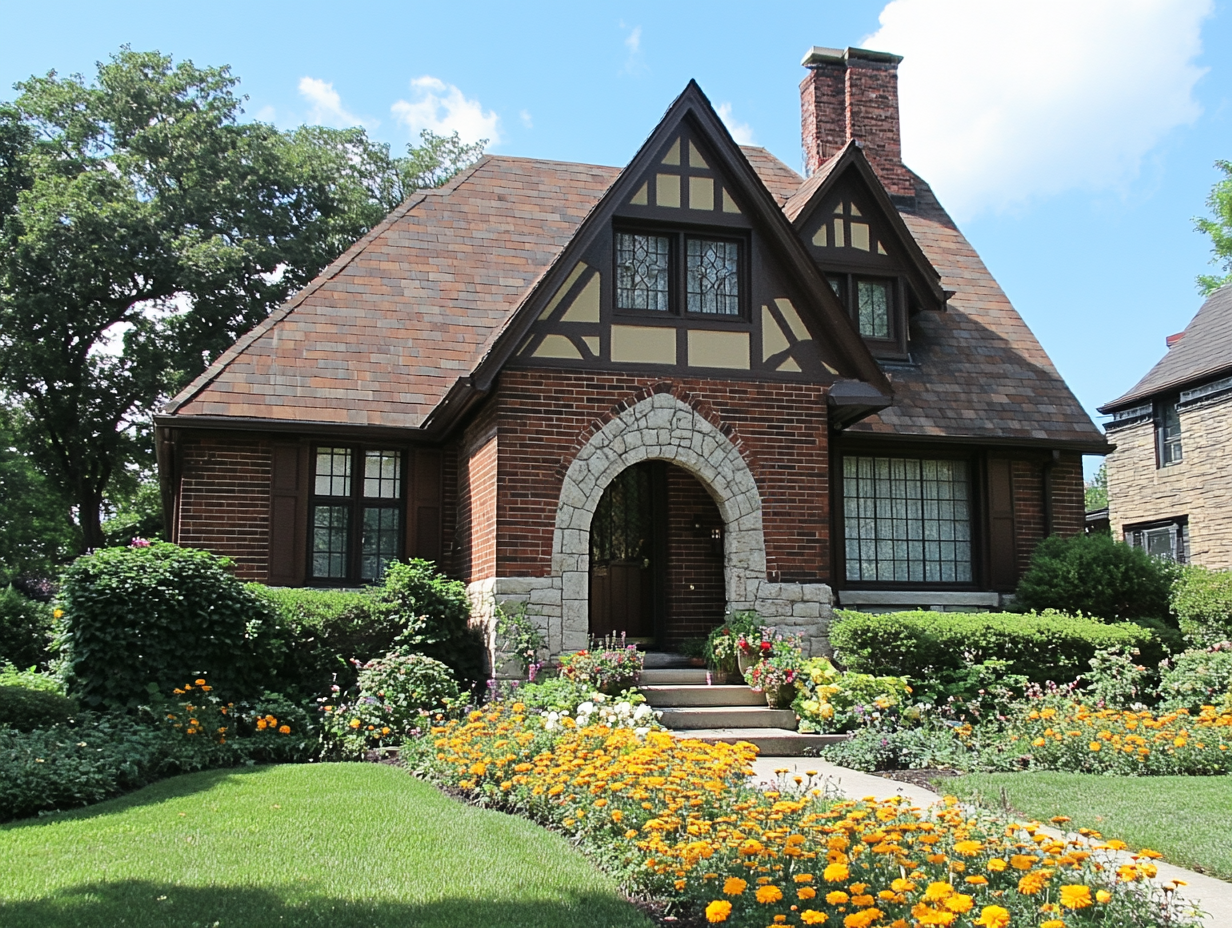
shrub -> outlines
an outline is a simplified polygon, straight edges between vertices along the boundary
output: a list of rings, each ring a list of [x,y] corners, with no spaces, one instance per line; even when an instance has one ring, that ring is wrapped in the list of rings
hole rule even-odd
[[[450,710],[460,697],[456,680],[447,666],[441,662],[423,655],[393,653],[367,663],[359,671],[357,685],[351,693],[322,698],[324,735],[329,753],[344,756],[361,756],[371,749],[400,744],[410,736],[428,728],[430,714]]]
[[[59,694],[20,686],[0,685],[0,727],[8,726],[23,732],[68,723],[74,712],[74,705],[71,700]]]
[[[1212,645],[1232,639],[1232,571],[1212,571],[1194,565],[1184,569],[1172,589],[1172,606],[1178,617],[1181,629],[1192,643],[1199,646]]]
[[[1188,709],[1196,712],[1206,705],[1223,705],[1232,711],[1232,645],[1225,643],[1208,649],[1183,652],[1163,664],[1159,688],[1160,710]]]
[[[147,699],[150,686],[165,693],[183,682],[207,673],[217,688],[236,698],[261,694],[271,661],[273,614],[229,572],[233,562],[203,551],[157,542],[145,547],[109,548],[78,559],[65,573],[61,592],[63,615],[60,637],[66,689],[88,708],[121,706],[132,708]]]
[[[1069,537],[1049,536],[1036,547],[1027,572],[1022,576],[1015,595],[1016,607],[1025,611],[1053,609],[1072,614],[1082,613],[1113,621],[1140,618],[1165,618],[1169,616],[1169,589],[1178,569],[1172,562],[1150,556],[1143,550],[1112,539],[1109,534],[1081,535]]]
[[[830,637],[840,659],[850,670],[880,676],[905,676],[914,681],[927,681],[947,672],[958,674],[965,666],[996,660],[1005,661],[1004,673],[1024,676],[1032,682],[1069,682],[1086,670],[1096,651],[1117,646],[1138,648],[1151,639],[1150,631],[1129,623],[1110,625],[1096,620],[1048,612],[1041,614],[968,614],[925,611],[879,614],[838,611],[839,620],[830,628]]]
[[[355,684],[358,666],[391,651],[404,626],[395,604],[370,591],[361,592],[321,589],[272,588],[253,583],[247,588],[274,612],[281,655],[273,669],[273,685],[305,702],[327,691],[332,683],[346,691]]]
[[[53,611],[50,605],[27,598],[11,586],[0,591],[0,665],[7,662],[19,667],[46,666],[52,657],[50,652],[53,619]]]
[[[866,674],[839,671],[826,657],[808,659],[802,664],[801,688],[793,707],[801,719],[801,731],[826,732],[843,732],[855,728],[869,713],[897,706],[908,700],[912,691],[903,677],[876,677]]]
[[[504,684],[505,692],[493,695],[503,698],[510,702],[517,701],[522,703],[530,710],[540,710],[572,713],[578,705],[591,699],[595,691],[591,685],[560,676],[529,683],[518,683],[514,681]]]
[[[0,664],[0,686],[12,686],[64,695],[63,683],[58,677],[48,672],[41,672],[33,668],[23,670],[12,665],[6,665]]]
[[[528,604],[524,602],[496,604],[496,649],[498,653],[518,662],[523,670],[531,679],[542,664],[548,649],[547,639],[528,613]]]
[[[473,687],[484,678],[484,643],[478,630],[469,626],[471,604],[463,583],[446,578],[431,561],[416,559],[408,562],[391,564],[386,571],[382,596],[396,607],[403,629],[396,643],[399,650],[422,653],[447,665],[465,687]]]

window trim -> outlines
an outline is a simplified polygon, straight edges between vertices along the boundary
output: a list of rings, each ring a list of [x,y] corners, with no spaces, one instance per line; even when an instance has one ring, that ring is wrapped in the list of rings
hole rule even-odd
[[[1140,548],[1149,552],[1146,542],[1147,533],[1168,529],[1171,535],[1172,561],[1178,564],[1188,564],[1191,547],[1188,528],[1188,515],[1180,515],[1173,518],[1128,524],[1122,525],[1122,538],[1129,546]]]
[[[633,224],[621,221],[613,223],[611,246],[612,313],[616,317],[649,320],[691,320],[725,324],[751,323],[751,248],[749,234],[727,228],[718,228],[637,223]],[[619,304],[619,271],[618,244],[620,234],[663,236],[669,239],[668,275],[669,279],[668,306],[667,311],[624,307]],[[687,310],[687,245],[690,240],[729,242],[737,245],[738,310],[736,314],[710,313]]]
[[[841,284],[841,293],[835,294],[856,331],[876,357],[899,359],[907,357],[907,331],[909,324],[908,300],[905,283],[900,274],[877,273],[876,269],[847,267],[839,269],[822,267],[822,273],[833,294],[833,279],[838,278]],[[889,282],[891,291],[891,304],[889,308],[889,337],[881,338],[865,335],[859,331],[859,314],[855,299],[859,280]]]
[[[1154,423],[1157,469],[1184,464],[1183,431],[1180,420],[1179,397],[1169,397],[1156,400],[1154,412]],[[1169,408],[1176,417],[1176,435],[1172,438],[1167,437],[1167,420]],[[1174,458],[1169,455],[1176,454]]]
[[[957,451],[948,453],[925,447],[889,449],[862,444],[840,450],[831,457],[832,482],[836,492],[833,504],[835,533],[833,539],[835,578],[839,589],[865,590],[942,591],[966,592],[984,589],[984,581],[986,534],[984,510],[985,476],[979,455]],[[844,460],[849,457],[864,457],[943,461],[960,461],[966,465],[970,563],[970,580],[953,581],[871,580],[852,580],[847,578],[846,486]]]
[[[363,511],[368,508],[396,509],[399,515],[395,560],[404,559],[406,551],[407,519],[411,451],[407,448],[396,444],[337,441],[315,441],[309,445],[308,468],[308,484],[305,545],[305,583],[312,586],[347,587],[379,582],[379,578],[362,578],[362,559]],[[315,513],[317,506],[345,506],[348,510],[346,577],[317,577],[313,570]],[[368,498],[363,495],[363,465],[365,452],[392,452],[399,453],[399,496],[392,498]],[[316,494],[316,471],[318,451],[324,448],[339,448],[348,450],[351,455],[350,493],[345,497],[323,496]]]

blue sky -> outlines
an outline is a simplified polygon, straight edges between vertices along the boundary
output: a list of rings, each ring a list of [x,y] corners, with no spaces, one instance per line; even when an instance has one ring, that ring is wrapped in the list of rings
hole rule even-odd
[[[241,79],[249,114],[288,127],[307,121],[367,125],[374,136],[401,147],[425,126],[493,137],[492,151],[618,165],[629,159],[687,80],[695,77],[739,137],[765,146],[799,169],[799,60],[810,45],[863,45],[905,55],[901,73],[905,162],[929,179],[1088,410],[1126,391],[1163,353],[1165,336],[1182,329],[1200,304],[1193,278],[1208,269],[1209,242],[1191,229],[1218,174],[1215,159],[1232,159],[1232,0],[1043,0],[1018,4],[969,0],[779,3],[422,3],[212,2],[208,4],[47,2],[34,4],[1,0],[0,89],[35,72],[86,72],[124,43],[208,64],[230,64]]]

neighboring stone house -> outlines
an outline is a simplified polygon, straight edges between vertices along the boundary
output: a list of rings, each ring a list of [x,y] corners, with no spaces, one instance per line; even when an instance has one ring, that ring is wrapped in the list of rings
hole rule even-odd
[[[1012,590],[1036,543],[1049,532],[1077,533],[1083,526],[1082,453],[1105,453],[1107,445],[984,265],[924,183],[901,164],[895,55],[814,48],[801,86],[806,180],[763,149],[736,145],[701,90],[691,81],[625,168],[488,156],[441,188],[417,192],[282,308],[234,345],[155,419],[172,539],[232,556],[243,577],[281,585],[357,585],[377,578],[392,557],[429,557],[466,582],[486,613],[493,599],[527,599],[548,633],[552,652],[585,647],[588,634],[618,630],[663,647],[706,633],[730,609],[755,608],[824,649],[831,606],[993,608]]]
[[[1168,352],[1130,391],[1099,409],[1114,416],[1107,433],[1117,449],[1106,458],[1110,524],[1113,535],[1156,555],[1218,569],[1232,569],[1232,288],[1231,284],[1212,293],[1183,332],[1167,338]]]

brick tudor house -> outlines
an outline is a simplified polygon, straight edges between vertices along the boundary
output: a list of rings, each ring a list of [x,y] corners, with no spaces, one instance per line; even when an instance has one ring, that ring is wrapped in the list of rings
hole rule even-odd
[[[1232,569],[1232,481],[1227,477],[1232,463],[1232,284],[1213,292],[1183,332],[1167,338],[1167,353],[1131,390],[1100,408],[1100,412],[1114,416],[1107,429],[1117,448],[1107,459],[1110,528],[1116,536],[1155,555],[1216,569]]]
[[[690,82],[625,169],[489,155],[439,189],[418,191],[297,295],[229,349],[155,418],[171,539],[233,557],[242,576],[274,585],[357,585],[376,579],[389,558],[428,557],[468,584],[482,621],[495,601],[526,600],[556,653],[586,647],[588,634],[619,630],[663,648],[706,633],[730,610],[753,608],[824,650],[832,606],[996,608],[1046,533],[1079,533],[1083,524],[1082,453],[1105,453],[1108,445],[981,261],[926,185],[900,161],[896,55],[814,47],[801,88],[806,180],[763,149],[736,145],[697,84]]]

